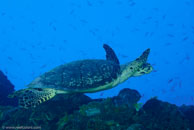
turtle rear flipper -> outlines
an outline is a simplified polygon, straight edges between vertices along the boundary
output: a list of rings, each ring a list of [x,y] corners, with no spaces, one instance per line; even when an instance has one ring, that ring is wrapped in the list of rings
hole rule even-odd
[[[23,108],[28,108],[35,107],[46,101],[51,99],[52,98],[56,95],[56,90],[52,89],[44,88],[28,88],[30,89],[25,89],[18,91],[11,95],[11,97],[13,97],[18,96],[19,98],[19,106]]]
[[[19,90],[12,93],[8,95],[8,98],[12,98],[19,97],[23,91],[23,89],[21,90]]]
[[[153,69],[153,68],[149,63],[145,63],[141,66],[143,67],[141,67],[132,75],[135,76],[139,76],[150,73]]]

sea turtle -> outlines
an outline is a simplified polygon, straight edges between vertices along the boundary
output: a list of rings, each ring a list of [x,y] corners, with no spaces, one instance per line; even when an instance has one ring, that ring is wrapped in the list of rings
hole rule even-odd
[[[50,71],[45,73],[38,77],[34,80],[27,86],[28,88],[17,91],[9,97],[15,97],[15,96],[19,97],[19,106],[25,108],[35,107],[40,104],[52,98],[57,94],[81,93],[91,93],[108,89],[115,87],[119,84],[125,81],[129,78],[134,76],[138,76],[152,72],[152,67],[147,61],[148,56],[150,51],[150,49],[145,50],[141,56],[135,60],[126,64],[120,65],[119,61],[115,53],[109,45],[105,44],[103,46],[106,52],[106,60],[94,59],[90,59],[75,61],[65,64],[59,66],[55,68]]]

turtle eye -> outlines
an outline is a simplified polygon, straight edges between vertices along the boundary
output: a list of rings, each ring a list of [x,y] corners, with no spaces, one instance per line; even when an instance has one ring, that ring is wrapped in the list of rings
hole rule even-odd
[[[141,72],[141,74],[145,74],[145,72]]]
[[[144,64],[142,66],[143,69],[147,66],[144,62]]]

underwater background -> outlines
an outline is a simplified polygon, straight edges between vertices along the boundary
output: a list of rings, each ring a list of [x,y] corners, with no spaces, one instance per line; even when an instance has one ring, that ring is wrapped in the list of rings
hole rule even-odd
[[[31,0],[9,0],[5,1],[1,0],[0,3],[0,68],[8,78],[14,85],[16,90],[22,89],[34,79],[43,73],[59,65],[73,61],[83,59],[105,59],[105,53],[102,47],[103,43],[110,45],[115,51],[119,59],[121,64],[132,61],[138,57],[145,49],[150,48],[151,52],[148,61],[154,67],[154,71],[150,74],[139,77],[132,78],[113,89],[91,94],[86,94],[94,99],[99,98],[111,97],[117,95],[122,88],[129,88],[137,90],[142,96],[140,102],[144,102],[153,97],[157,96],[160,100],[169,102],[173,104],[180,105],[185,104],[190,105],[194,105],[194,51],[194,0],[113,0],[61,0],[55,1],[49,0],[45,1]]]

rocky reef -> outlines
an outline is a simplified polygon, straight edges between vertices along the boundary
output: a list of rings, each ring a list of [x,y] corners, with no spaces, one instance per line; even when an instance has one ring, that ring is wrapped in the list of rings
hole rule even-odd
[[[194,130],[194,106],[188,106],[184,105],[180,107],[180,111],[184,113],[185,117],[189,120],[191,129]]]
[[[59,95],[48,101],[43,103],[36,108],[26,109],[19,108],[11,104],[1,104],[0,109],[0,129],[12,128],[15,129],[32,129],[31,127],[38,129],[49,130],[193,130],[194,128],[193,124],[194,124],[194,106],[186,106],[178,107],[169,103],[160,101],[156,98],[153,98],[147,101],[144,105],[138,102],[141,97],[139,93],[135,90],[129,89],[124,89],[116,96],[111,98],[101,99],[92,99],[82,94],[62,95],[64,94]],[[6,95],[10,92],[14,92],[14,89],[11,90]],[[9,84],[5,90],[9,88]]]
[[[17,100],[8,98],[7,96],[11,93],[12,93],[16,90],[14,90],[14,86],[7,78],[1,70],[0,72],[0,105],[15,105],[17,104]]]
[[[190,109],[182,108],[181,109],[174,105],[164,102],[158,100],[154,98],[148,101],[141,107],[136,103],[140,97],[139,93],[137,91],[129,89],[124,89],[116,96],[112,98],[93,100],[86,96],[82,94],[66,95],[59,95],[47,102],[46,102],[35,108],[29,109],[24,109],[11,106],[0,106],[0,126],[38,126],[42,128],[42,129],[51,130],[55,129],[60,130],[83,130],[81,129],[90,130],[156,130],[190,130],[193,122],[193,117],[188,117]]]

